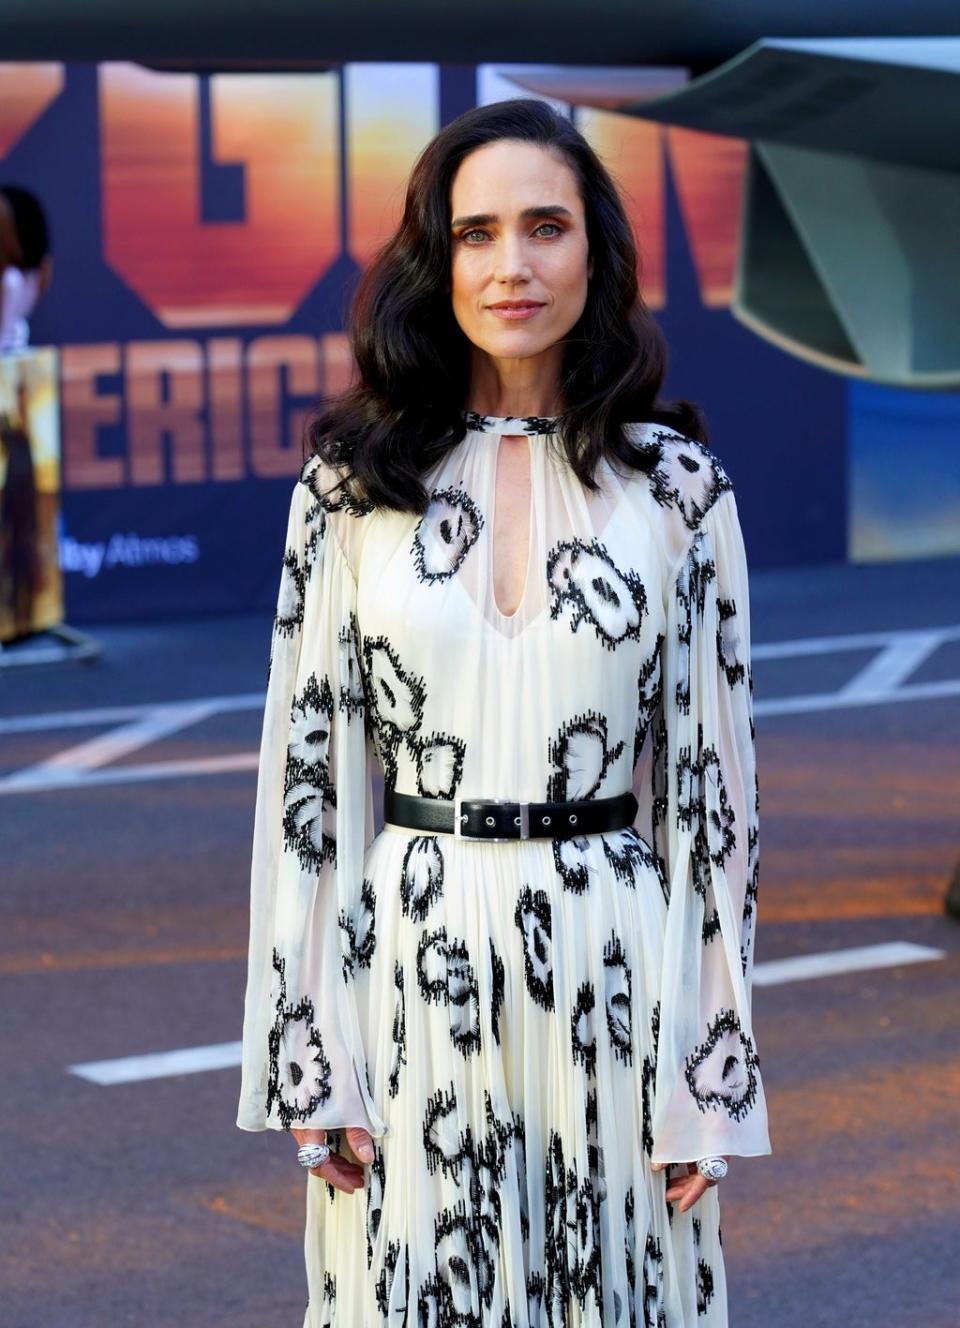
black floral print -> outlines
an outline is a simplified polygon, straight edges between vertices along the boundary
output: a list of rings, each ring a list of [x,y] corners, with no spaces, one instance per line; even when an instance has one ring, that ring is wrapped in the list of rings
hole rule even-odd
[[[417,953],[417,968],[419,988],[424,1000],[447,1005],[449,1010],[451,1042],[465,1055],[477,1052],[481,1044],[478,983],[465,943],[448,937],[445,926],[431,932],[423,931]]]
[[[304,997],[294,1005],[288,1001],[286,978],[286,961],[275,948],[273,952],[274,994],[274,1020],[269,1035],[269,1078],[267,1092],[267,1112],[275,1110],[282,1127],[287,1130],[294,1122],[307,1120],[329,1097],[331,1090],[331,1067],[323,1047],[322,1037],[314,1022],[314,1006],[309,997]]]
[[[524,958],[527,987],[532,997],[545,1009],[554,1009],[552,958],[552,919],[548,896],[544,890],[533,891],[527,885],[520,894],[515,911],[515,921],[523,936]]]
[[[316,871],[335,856],[335,830],[328,812],[336,807],[336,794],[329,777],[330,744],[335,703],[329,679],[311,674],[302,692],[294,698],[291,711],[284,789],[283,833],[285,847],[296,854],[305,869]]]
[[[465,491],[450,488],[432,491],[429,506],[418,522],[414,532],[412,548],[413,561],[419,580],[428,583],[446,580],[457,572],[470,550],[474,546],[485,523],[484,518],[476,504]]]
[[[665,506],[678,508],[689,530],[696,530],[705,515],[721,495],[732,488],[731,482],[716,456],[701,443],[666,430],[653,430],[652,439],[661,446],[661,460],[651,476],[651,491],[656,500]]]
[[[751,1038],[744,1034],[734,1010],[720,1010],[709,1026],[703,1043],[686,1059],[686,1076],[692,1093],[702,1111],[722,1108],[734,1119],[742,1119],[754,1104],[756,1098],[758,1059]]]
[[[357,969],[369,967],[376,947],[376,901],[373,882],[364,877],[356,906],[350,916],[341,911],[338,918],[342,936],[342,960],[344,980],[354,976]]]
[[[570,630],[576,632],[581,622],[589,622],[605,647],[611,651],[628,638],[639,639],[647,610],[646,591],[638,574],[630,569],[623,571],[617,568],[605,546],[595,538],[588,542],[578,539],[558,541],[547,557],[547,577],[553,597],[550,612],[551,618],[557,619],[569,604],[571,608]]]
[[[442,896],[444,880],[444,860],[438,835],[427,836],[415,835],[410,840],[404,854],[400,891],[403,913],[418,922],[424,921],[432,905]]]
[[[588,711],[574,717],[562,726],[556,738],[548,746],[548,758],[554,769],[547,783],[547,801],[578,800],[601,796],[599,792],[609,769],[619,758],[624,749],[625,742],[610,743],[606,716],[598,712]]]

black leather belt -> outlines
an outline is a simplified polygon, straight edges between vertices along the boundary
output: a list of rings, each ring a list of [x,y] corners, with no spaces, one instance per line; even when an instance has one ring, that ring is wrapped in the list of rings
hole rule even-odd
[[[384,793],[384,820],[394,825],[426,831],[453,833],[455,837],[490,841],[568,837],[624,828],[633,823],[639,804],[632,790],[607,798],[554,802],[531,802],[496,799],[466,799],[445,800],[401,793],[386,787]]]

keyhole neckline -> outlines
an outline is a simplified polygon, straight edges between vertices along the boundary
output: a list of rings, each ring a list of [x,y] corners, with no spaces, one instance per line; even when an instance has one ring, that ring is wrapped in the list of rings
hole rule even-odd
[[[487,415],[474,411],[463,411],[463,420],[468,430],[499,435],[523,435],[534,436],[555,434],[557,428],[559,417],[528,416],[516,417],[503,417]]]

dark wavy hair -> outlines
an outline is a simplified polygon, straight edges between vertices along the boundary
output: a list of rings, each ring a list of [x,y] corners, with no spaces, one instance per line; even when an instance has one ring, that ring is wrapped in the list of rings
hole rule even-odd
[[[637,445],[624,429],[628,423],[652,420],[706,444],[707,428],[701,408],[687,401],[664,402],[657,398],[667,369],[667,340],[639,293],[637,252],[632,228],[612,177],[574,123],[541,100],[517,98],[473,108],[447,124],[420,153],[409,178],[402,217],[396,233],[381,247],[359,281],[349,311],[349,335],[358,373],[353,385],[336,399],[322,398],[304,425],[304,455],[316,454],[340,471],[349,493],[367,505],[424,513],[430,499],[421,476],[464,436],[471,346],[454,318],[449,288],[451,262],[450,191],[458,167],[473,150],[501,139],[529,142],[562,154],[577,178],[594,266],[583,313],[566,337],[561,375],[558,444],[585,487],[597,489],[594,471],[600,456],[648,472],[659,458],[659,447]]]

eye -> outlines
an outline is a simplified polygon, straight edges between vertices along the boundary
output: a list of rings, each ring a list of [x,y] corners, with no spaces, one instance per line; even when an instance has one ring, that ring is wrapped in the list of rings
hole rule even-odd
[[[536,228],[536,233],[542,231],[546,228],[552,228],[554,232],[560,233],[562,229],[557,223],[551,222],[544,222]]]
[[[470,243],[474,243],[468,237],[477,235],[482,236],[486,236],[490,233],[482,229],[478,228],[473,228],[469,230],[462,232],[458,238],[462,241]]]

